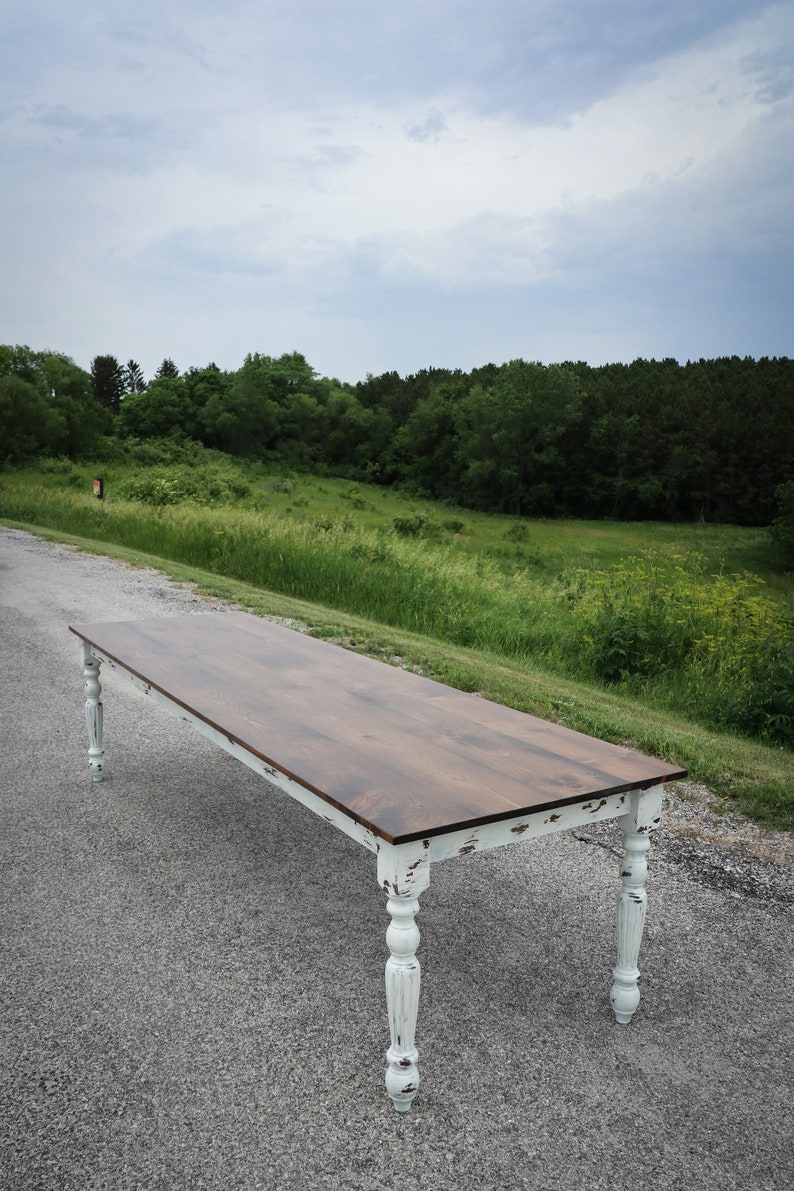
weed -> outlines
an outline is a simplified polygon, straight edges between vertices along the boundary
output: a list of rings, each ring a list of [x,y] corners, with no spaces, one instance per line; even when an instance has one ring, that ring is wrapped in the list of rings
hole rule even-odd
[[[683,702],[697,720],[711,726],[730,728],[789,746],[794,745],[794,618],[762,590],[763,582],[753,575],[706,575],[701,556],[679,556],[671,566],[653,556],[633,557],[609,570],[576,575],[566,594],[573,605],[579,652],[584,672],[673,706]]]
[[[90,493],[91,470],[53,459],[41,468],[0,473],[0,513],[7,518],[138,550],[373,621],[553,672],[562,679],[600,685],[643,699],[646,706],[682,711],[701,724],[788,746],[794,744],[794,633],[784,590],[777,595],[750,573],[720,569],[714,560],[719,546],[738,558],[745,542],[756,551],[758,536],[729,529],[656,527],[532,521],[530,552],[519,548],[530,532],[525,521],[469,514],[465,522],[426,502],[406,505],[406,496],[382,491],[376,509],[363,486],[312,477],[271,476],[204,451],[198,464],[110,465],[106,468],[106,499],[99,503]],[[638,554],[630,548],[640,537],[656,541],[654,550]],[[678,547],[681,539],[706,545],[711,555]],[[569,719],[570,710],[551,701],[549,711]]]
[[[529,530],[527,524],[523,521],[514,521],[504,535],[506,539],[518,543],[524,543],[529,537]]]

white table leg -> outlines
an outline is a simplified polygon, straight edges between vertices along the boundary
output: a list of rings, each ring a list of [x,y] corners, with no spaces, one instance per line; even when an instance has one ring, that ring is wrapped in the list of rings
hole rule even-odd
[[[387,1004],[390,1028],[391,1044],[387,1052],[386,1087],[397,1111],[408,1111],[419,1086],[420,1078],[417,1066],[418,1053],[414,1044],[420,989],[420,965],[416,955],[421,935],[414,920],[420,906],[416,897],[389,896],[388,909],[392,919],[386,937],[390,953],[385,972]]]
[[[419,909],[418,895],[429,885],[429,861],[425,846],[413,843],[405,845],[381,845],[378,855],[378,878],[380,886],[388,895],[388,910],[392,920],[385,935],[390,954],[385,969],[386,995],[391,1044],[387,1052],[386,1088],[397,1111],[407,1112],[419,1087],[418,1054],[414,1043],[420,990],[420,964],[416,957],[420,936],[415,917]]]
[[[82,659],[85,682],[84,688],[85,696],[85,711],[89,740],[89,768],[92,779],[96,782],[104,779],[104,751],[102,745],[103,721],[103,705],[101,699],[101,684],[99,680],[100,662],[91,652],[88,645],[82,644]]]
[[[629,1023],[640,1001],[638,961],[646,914],[647,855],[650,847],[650,836],[661,820],[661,788],[656,786],[653,790],[634,793],[630,812],[619,819],[623,836],[624,856],[621,862],[622,887],[618,895],[617,916],[617,963],[613,970],[613,981],[610,998],[616,1021],[621,1024]]]

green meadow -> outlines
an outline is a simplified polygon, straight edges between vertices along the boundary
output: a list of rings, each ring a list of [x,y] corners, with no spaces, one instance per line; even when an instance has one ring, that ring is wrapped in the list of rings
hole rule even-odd
[[[396,657],[438,679],[674,761],[762,824],[791,829],[794,800],[794,712],[793,577],[777,572],[767,530],[698,524],[521,519],[480,513],[417,499],[405,491],[239,463],[222,454],[191,447],[176,463],[151,451],[148,459],[89,465],[58,459],[0,472],[0,516],[6,523],[48,534],[134,563],[147,564],[257,611],[294,617],[318,633],[391,660]],[[92,480],[102,475],[106,499],[93,496]]]

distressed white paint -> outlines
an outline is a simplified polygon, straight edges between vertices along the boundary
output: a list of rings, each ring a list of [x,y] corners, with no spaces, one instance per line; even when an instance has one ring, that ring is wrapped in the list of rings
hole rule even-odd
[[[100,661],[87,644],[82,643],[82,659],[84,678],[85,712],[89,741],[89,770],[93,781],[98,782],[104,779],[104,751],[102,746],[103,728],[103,705],[101,699],[102,688],[99,679]]]
[[[394,894],[388,898],[388,909],[392,920],[387,931],[386,938],[390,954],[385,967],[385,984],[391,1043],[386,1055],[387,1066],[385,1080],[387,1091],[396,1109],[403,1112],[408,1110],[419,1086],[420,1078],[417,1066],[418,1053],[414,1044],[420,989],[420,965],[416,955],[421,936],[414,918],[420,906],[416,897]]]
[[[626,793],[588,799],[581,803],[560,807],[553,811],[546,810],[482,825],[474,829],[459,830],[428,838],[426,843],[429,859],[433,862],[529,840],[622,815],[632,795]]]
[[[386,1088],[398,1112],[408,1110],[419,1086],[418,1055],[415,1043],[420,983],[420,964],[416,956],[420,935],[414,919],[419,908],[418,897],[429,885],[430,863],[529,840],[612,818],[619,818],[626,852],[621,864],[621,887],[618,897],[617,928],[617,958],[610,997],[617,1022],[628,1024],[640,1000],[638,959],[646,912],[647,855],[651,834],[661,819],[662,786],[584,800],[555,810],[531,813],[469,829],[456,830],[401,844],[391,844],[254,754],[135,675],[88,643],[81,642],[84,673],[90,769],[94,782],[104,777],[100,664],[106,664],[157,703],[192,725],[197,731],[336,828],[377,854],[377,875],[380,888],[386,892],[391,920],[386,936],[389,952],[385,975],[391,1044],[387,1052]]]
[[[418,1011],[420,984],[420,965],[416,955],[421,935],[414,920],[419,908],[418,895],[428,887],[430,876],[430,861],[425,841],[395,845],[381,841],[377,862],[378,883],[388,896],[388,910],[392,918],[385,938],[390,954],[386,963],[385,982],[391,1044],[387,1052],[386,1087],[396,1110],[403,1112],[409,1109],[420,1083],[415,1035]]]
[[[612,973],[613,979],[610,998],[616,1021],[621,1024],[629,1023],[640,1002],[638,959],[646,915],[646,886],[648,870],[647,858],[650,847],[650,836],[661,820],[661,788],[657,787],[653,790],[633,795],[629,812],[619,819],[623,838],[624,856],[621,862],[621,888],[618,894],[617,913],[617,961]]]

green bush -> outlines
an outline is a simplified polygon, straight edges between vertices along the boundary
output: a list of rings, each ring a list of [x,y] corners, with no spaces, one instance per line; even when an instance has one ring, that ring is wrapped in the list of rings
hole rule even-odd
[[[425,515],[416,513],[406,517],[397,517],[393,519],[393,528],[396,534],[402,537],[408,537],[429,539],[440,537],[441,529],[438,523]]]
[[[149,469],[119,485],[118,495],[124,499],[132,500],[156,507],[177,504],[191,496],[192,485],[186,485],[184,477],[154,469]]]
[[[738,699],[738,706],[727,703],[723,705],[725,726],[735,727],[769,741],[794,745],[794,645],[780,641],[768,640],[760,653],[747,667],[747,699]]]
[[[506,532],[504,536],[507,539],[519,543],[525,542],[529,536],[529,529],[525,522],[521,521],[515,521]]]
[[[586,674],[636,693],[647,693],[667,706],[685,705],[697,719],[711,726],[725,727],[785,744],[794,744],[794,622],[786,609],[761,592],[762,581],[753,575],[704,575],[702,558],[691,554],[666,565],[651,557],[633,557],[607,571],[581,572],[567,580],[567,595],[573,606],[579,657]]]
[[[202,504],[229,504],[247,495],[251,486],[241,478],[238,471],[210,465],[200,468],[193,468],[188,466],[154,467],[144,469],[118,486],[117,495],[123,499],[135,501],[155,507],[162,507],[190,501]]]
[[[212,454],[201,443],[190,439],[168,438],[154,438],[140,439],[131,437],[117,443],[119,458],[135,462],[146,467],[159,466],[164,467],[173,466],[203,466],[212,458]]]

